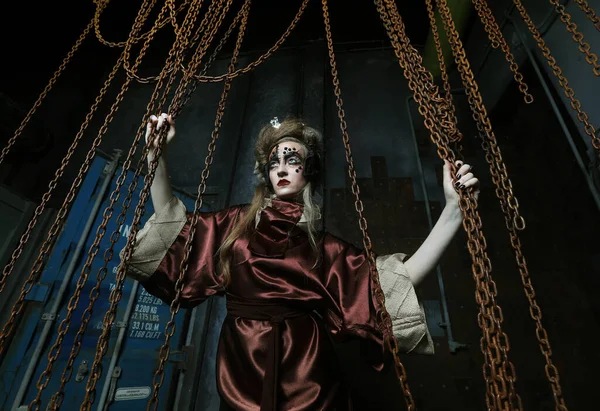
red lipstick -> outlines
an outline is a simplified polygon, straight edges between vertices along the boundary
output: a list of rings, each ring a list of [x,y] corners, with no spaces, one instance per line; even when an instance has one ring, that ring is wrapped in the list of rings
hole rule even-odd
[[[291,183],[287,180],[283,179],[279,181],[277,185],[279,187],[285,186],[290,184]]]

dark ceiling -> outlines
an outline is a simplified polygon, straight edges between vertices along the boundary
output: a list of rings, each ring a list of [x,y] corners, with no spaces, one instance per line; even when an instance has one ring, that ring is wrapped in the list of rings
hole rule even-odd
[[[3,2],[3,24],[0,30],[3,39],[5,63],[15,62],[14,72],[8,71],[13,76],[27,75],[46,76],[54,71],[92,15],[95,6],[91,0],[61,2]],[[329,6],[335,43],[359,43],[366,47],[389,44],[372,0],[331,0]],[[246,38],[243,49],[247,51],[269,48],[290,23],[301,4],[301,0],[254,0]],[[141,0],[112,0],[101,17],[101,29],[108,40],[118,41],[125,39]],[[324,35],[321,4],[320,0],[311,0],[303,17],[297,28],[292,34],[285,46],[298,46],[322,39]],[[413,44],[424,45],[428,32],[428,23],[424,1],[397,1]],[[234,0],[232,10],[239,10],[242,0]],[[20,81],[13,77],[10,81]]]

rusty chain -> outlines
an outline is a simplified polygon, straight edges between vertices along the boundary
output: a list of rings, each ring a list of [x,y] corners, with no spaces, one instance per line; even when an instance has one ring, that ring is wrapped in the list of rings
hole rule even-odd
[[[179,97],[173,100],[169,108],[169,112],[173,115],[177,116],[184,105],[188,102],[196,88],[198,82],[193,80],[192,72],[197,70],[216,34],[223,23],[225,17],[231,5],[231,1],[222,1],[217,2],[217,7],[213,10],[209,9],[205,16],[205,20],[208,20],[208,23],[202,22],[206,27],[201,40],[193,55],[189,64],[193,71],[185,71],[183,65],[180,65],[183,73],[183,78],[174,94]],[[216,48],[223,45],[219,44]],[[212,55],[216,57],[216,53]],[[192,83],[191,87],[188,85]]]
[[[72,58],[90,32],[93,24],[93,18],[88,24],[61,63],[59,67],[55,72],[23,120],[13,136],[8,141],[6,146],[2,150],[0,156],[0,164],[2,164],[6,156],[11,149],[17,139],[21,134],[28,123],[36,111],[40,106]],[[101,8],[100,4],[97,8]],[[0,293],[2,288],[0,285]],[[108,1],[102,4],[105,5]]]
[[[94,157],[109,124],[125,94],[126,87],[117,97],[99,132],[87,154],[83,163],[62,204],[34,263],[30,273],[22,288],[21,292],[11,311],[10,316],[0,333],[0,355],[3,351],[5,343],[13,328],[15,320],[22,310],[25,296],[29,293],[42,270],[45,259],[59,231],[63,221],[71,205],[87,171]],[[55,177],[49,184],[49,188],[42,198],[42,202],[38,205],[30,222],[17,247],[11,257],[11,261],[4,267],[3,277],[0,281],[0,292],[3,289],[6,279],[13,269],[15,264],[30,236],[32,230],[51,197],[52,193],[69,162],[71,157],[78,145],[118,71],[129,52],[129,48],[125,47],[121,56],[113,68],[88,113],[67,153],[61,163],[61,167],[55,172]],[[135,30],[139,30],[142,24],[138,21]]]
[[[492,43],[492,47],[496,43],[502,50],[508,63],[514,79],[517,83],[520,91],[523,95],[525,103],[529,104],[533,102],[534,100],[533,96],[528,92],[528,86],[523,79],[523,75],[519,72],[519,68],[514,56],[511,51],[493,14],[487,3],[487,0],[472,0],[474,6],[480,18],[483,23],[489,39]]]
[[[490,172],[496,188],[496,192],[504,212],[508,229],[516,231],[524,229],[525,221],[518,211],[518,202],[512,190],[512,183],[508,177],[502,157],[478,87],[451,15],[450,10],[445,0],[438,0],[438,5],[461,78],[463,82],[477,127],[481,136],[487,144],[483,148],[490,148],[486,152],[486,158],[490,165]],[[505,380],[508,384],[508,396],[506,405],[513,409],[522,409],[521,400],[515,389],[514,382],[516,378],[513,365],[508,359],[509,342],[505,333],[501,331],[502,315],[500,308],[495,305],[495,298],[497,294],[494,284],[490,294],[493,312],[498,315],[493,316],[497,332],[497,339],[503,363],[501,371]]]
[[[580,101],[575,97],[575,93],[568,83],[568,79],[563,75],[562,70],[557,63],[541,34],[520,0],[513,0],[513,1],[521,16],[537,43],[548,64],[557,78],[560,85],[563,88],[565,96],[569,99],[571,107],[576,111],[578,120],[583,124],[586,134],[591,137],[593,146],[597,151],[600,157],[600,138],[596,133],[595,127],[590,123],[588,114],[582,109]]]
[[[164,367],[170,351],[170,341],[176,330],[175,316],[180,311],[180,301],[185,283],[185,275],[188,269],[190,256],[199,214],[203,204],[203,195],[206,189],[206,182],[210,174],[210,167],[214,159],[214,155],[228,96],[231,85],[231,79],[224,81],[224,87],[219,102],[207,155],[205,159],[205,166],[203,170],[193,213],[190,223],[190,231],[184,247],[184,255],[179,267],[179,276],[174,286],[175,294],[170,306],[170,317],[165,327],[165,341],[159,352],[159,363],[153,377],[153,391],[146,410],[156,410],[158,406],[158,394],[164,380]],[[231,61],[228,68],[229,73],[233,72],[237,63],[247,24],[251,0],[246,0],[240,12],[242,17],[238,35]]]
[[[36,397],[30,405],[30,409],[39,409],[42,391],[46,388],[50,380],[53,365],[61,350],[64,337],[71,321],[73,312],[77,306],[81,292],[87,281],[92,262],[99,250],[99,244],[106,230],[106,224],[112,213],[112,207],[119,196],[119,190],[125,180],[123,170],[117,184],[116,197],[113,197],[115,193],[111,193],[111,203],[109,212],[105,210],[102,224],[98,228],[94,242],[89,251],[87,259],[77,283],[76,288],[68,303],[66,316],[62,321],[58,329],[56,339],[48,352],[48,364],[40,376],[36,385],[38,392]],[[64,387],[71,377],[73,364],[79,352],[83,334],[91,317],[92,308],[99,294],[99,287],[106,274],[106,264],[112,258],[114,242],[118,241],[119,233],[117,228],[117,234],[113,233],[111,237],[111,247],[105,251],[105,265],[99,271],[98,282],[90,294],[90,304],[82,315],[82,322],[75,338],[69,357],[62,374],[59,390],[52,397],[52,409],[59,409],[64,399]],[[146,3],[144,3],[132,30],[132,34],[140,30],[143,23],[148,17],[149,8],[144,9]],[[146,36],[145,43],[138,56],[134,69],[139,66],[154,35]],[[127,88],[127,84],[123,84],[121,93],[113,105],[115,112]],[[137,140],[133,146],[133,152],[129,154],[126,164],[128,164],[137,146]],[[105,121],[105,127],[111,122],[113,111]],[[118,222],[119,228],[124,221],[124,213]],[[100,135],[105,133],[106,127],[99,131]],[[130,167],[124,165],[125,170]]]
[[[369,275],[373,284],[373,293],[379,305],[376,314],[382,330],[385,341],[394,358],[395,370],[409,411],[414,411],[416,407],[407,379],[406,371],[399,357],[398,343],[393,335],[391,318],[385,307],[385,295],[382,291],[376,266],[375,256],[372,249],[372,243],[368,233],[368,224],[363,212],[364,208],[360,195],[360,189],[358,185],[350,144],[345,115],[333,44],[327,0],[322,0],[322,6],[331,73],[338,112],[339,124],[345,149],[345,154],[348,167],[348,174],[352,182],[352,192],[355,198],[355,208],[359,218],[359,227],[362,233],[364,249],[369,261]]]
[[[506,365],[502,354],[508,346],[507,339],[498,334],[498,318],[502,318],[501,310],[495,303],[493,296],[495,292],[495,284],[491,278],[491,264],[487,255],[485,238],[481,229],[481,222],[477,209],[477,203],[470,189],[466,193],[461,191],[460,207],[464,215],[463,224],[468,237],[468,247],[473,259],[472,269],[476,287],[476,299],[480,308],[479,323],[483,333],[481,346],[486,362],[483,367],[486,384],[486,402],[490,409],[503,409],[501,402],[506,402],[508,396],[504,369],[513,369],[512,365]],[[456,133],[456,124],[452,124],[448,111],[446,100],[441,98],[430,74],[423,66],[420,54],[410,43],[395,3],[388,0],[374,0],[393,46],[400,65],[403,70],[420,112],[424,117],[425,125],[431,134],[431,138],[438,149],[438,155],[454,164],[455,156],[449,146],[448,134]]]
[[[126,267],[131,257],[140,223],[141,217],[145,211],[145,203],[149,195],[150,187],[162,150],[162,146],[165,140],[168,127],[164,127],[160,132],[154,158],[149,163],[149,172],[144,178],[144,186],[140,194],[140,200],[136,207],[130,233],[125,247],[122,252],[122,259],[116,272],[115,286],[109,297],[110,305],[103,319],[103,329],[97,343],[94,359],[86,385],[86,395],[79,409],[89,411],[95,399],[95,387],[101,373],[101,362],[107,351],[111,325],[113,324],[116,314],[116,309],[121,297],[125,277]],[[174,67],[178,67],[182,59],[190,38],[191,33],[202,4],[202,0],[194,0],[190,5],[181,29],[177,34],[175,42],[169,56],[173,56]],[[170,74],[163,95],[163,99],[167,97],[175,76]],[[149,147],[153,140],[151,137],[145,146],[143,154],[147,155]],[[174,0],[166,0],[171,3]]]
[[[302,0],[302,3],[294,18],[288,27],[282,35],[270,49],[268,50],[255,61],[240,69],[235,70],[233,73],[226,73],[222,75],[214,76],[198,75],[194,75],[195,79],[200,82],[219,82],[237,77],[242,74],[246,74],[264,62],[274,53],[278,50],[281,45],[285,42],[300,20],[310,0]]]
[[[450,82],[443,54],[443,50],[441,45],[440,38],[435,17],[435,12],[433,6],[432,0],[426,0],[426,4],[437,55],[440,68],[441,77],[443,82],[443,86],[451,120],[454,124],[458,124],[457,116],[456,115]],[[451,142],[459,143],[462,139],[462,135],[458,129],[456,135],[448,136]]]
[[[575,0],[575,1],[578,5],[580,8],[592,22],[595,27],[599,32],[600,30],[600,19],[593,8],[590,7],[587,0]]]
[[[496,194],[500,200],[505,217],[506,226],[509,232],[511,245],[515,253],[516,260],[527,297],[530,304],[530,313],[536,327],[536,335],[542,353],[546,361],[545,371],[553,391],[557,410],[563,411],[567,410],[562,394],[562,390],[560,386],[558,372],[551,359],[551,350],[546,331],[541,322],[541,311],[535,299],[535,293],[530,278],[526,262],[521,249],[520,239],[518,235],[519,227],[514,224],[514,219],[510,212],[510,203],[518,204],[517,200],[511,201],[510,197],[514,195],[510,181],[506,181],[507,177],[501,155],[479,91],[458,35],[455,29],[452,38],[449,36],[451,44],[463,82],[469,96],[469,100],[481,137],[485,139],[483,146],[486,153],[486,159],[490,165],[490,171],[496,187]],[[450,13],[444,0],[439,0],[448,26],[452,25]]]
[[[579,51],[585,55],[586,62],[593,67],[593,71],[596,76],[600,76],[600,65],[598,62],[598,57],[595,53],[591,52],[591,46],[584,39],[583,33],[579,30],[577,25],[572,21],[572,17],[566,10],[565,6],[561,4],[558,0],[549,0],[559,15],[561,20],[565,25],[568,32],[572,34],[572,38],[578,45]]]
[[[96,2],[97,6],[94,18],[93,24],[96,37],[101,44],[114,48],[119,47],[119,48],[124,47],[127,43],[134,44],[149,37],[153,37],[155,34],[151,30],[139,36],[120,42],[112,42],[107,40],[102,36],[100,28],[100,16],[108,2],[100,1]],[[158,28],[155,30],[159,30],[172,21],[171,18],[162,18],[162,16],[158,23]],[[174,13],[178,14],[189,4],[189,0],[185,0]]]
[[[199,75],[205,75],[214,62],[229,38],[235,28],[239,24],[242,13],[237,13],[234,19],[230,25],[228,29],[218,44],[213,51],[211,55],[201,71]],[[183,107],[187,105],[193,94],[196,90],[199,82],[193,79],[190,86],[186,88],[179,104],[179,106]],[[182,65],[180,69],[185,73],[186,68]]]

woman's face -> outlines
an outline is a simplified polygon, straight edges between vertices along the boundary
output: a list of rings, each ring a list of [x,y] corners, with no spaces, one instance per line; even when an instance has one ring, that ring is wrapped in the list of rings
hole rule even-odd
[[[280,143],[274,147],[270,155],[268,164],[270,181],[273,187],[276,196],[280,199],[290,199],[296,196],[305,186],[307,182],[304,176],[304,161],[305,157],[304,148],[299,143],[289,141]]]

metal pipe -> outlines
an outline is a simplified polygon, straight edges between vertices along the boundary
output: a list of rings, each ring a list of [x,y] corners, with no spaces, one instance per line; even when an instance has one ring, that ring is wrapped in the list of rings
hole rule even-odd
[[[424,199],[427,218],[430,230],[433,230],[433,220],[431,215],[429,198],[425,181],[422,163],[419,155],[417,139],[414,125],[410,108],[410,102],[415,98],[412,96],[407,96],[406,103],[407,112],[411,134],[413,138],[413,145],[415,152],[420,179],[421,187]],[[444,317],[444,322],[443,326],[447,333],[448,343],[450,352],[454,353],[463,348],[467,348],[467,344],[459,343],[454,340],[448,308],[444,282],[440,265],[436,265],[436,272],[439,286]],[[451,90],[454,92],[463,91],[465,90],[460,89],[458,90]]]
[[[599,211],[600,211],[600,194],[595,186],[591,176],[587,171],[585,164],[575,144],[572,136],[548,85],[545,80],[540,67],[534,55],[525,41],[523,34],[514,22],[513,17],[507,16],[514,28],[516,33],[524,48],[529,58],[531,64],[535,71],[559,123],[566,137],[577,163],[581,170],[584,176],[593,198]]]
[[[92,228],[105,194],[108,188],[116,170],[121,151],[117,150],[108,166],[108,169],[85,226],[72,256],[70,262],[50,311],[45,316],[47,318],[33,353],[26,370],[12,407],[13,411],[17,410],[20,406],[39,360],[51,330],[52,324],[58,313],[65,293],[69,285],[87,238]]]
[[[108,368],[106,372],[105,381],[98,402],[97,411],[104,411],[108,403],[107,399],[114,370],[120,355],[121,348],[125,339],[125,336],[137,294],[137,291],[139,286],[139,282],[134,280],[134,283],[129,297],[127,306],[119,326],[119,331],[115,345],[111,356],[111,360]]]

